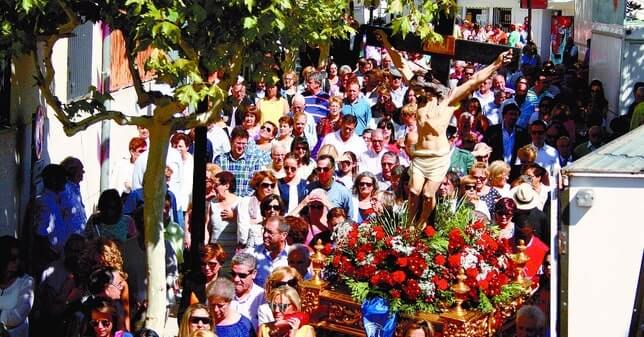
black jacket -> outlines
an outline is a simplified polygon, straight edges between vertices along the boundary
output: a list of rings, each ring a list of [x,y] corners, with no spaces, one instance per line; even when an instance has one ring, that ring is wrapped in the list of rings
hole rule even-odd
[[[504,160],[503,154],[504,152],[503,141],[502,124],[498,124],[489,127],[485,135],[484,141],[493,149],[489,159],[490,162],[497,160]],[[518,127],[515,127],[515,133],[516,133],[514,146],[512,150],[512,156],[511,160],[508,164],[512,165],[516,162],[517,154],[517,150],[521,147],[530,143],[530,139],[525,129]]]

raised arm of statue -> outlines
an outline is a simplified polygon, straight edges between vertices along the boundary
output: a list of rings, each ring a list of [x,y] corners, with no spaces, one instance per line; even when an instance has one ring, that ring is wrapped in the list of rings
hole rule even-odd
[[[449,95],[445,102],[449,105],[458,105],[462,99],[478,88],[485,80],[489,78],[501,67],[510,63],[512,59],[512,49],[509,50],[500,54],[494,62],[483,69],[477,72],[467,81],[454,89]]]
[[[382,42],[383,47],[387,50],[388,53],[391,58],[394,65],[403,75],[408,82],[413,78],[414,74],[411,70],[406,64],[402,56],[397,50],[395,50],[389,41],[386,33],[382,30],[379,29],[374,32],[378,41]]]

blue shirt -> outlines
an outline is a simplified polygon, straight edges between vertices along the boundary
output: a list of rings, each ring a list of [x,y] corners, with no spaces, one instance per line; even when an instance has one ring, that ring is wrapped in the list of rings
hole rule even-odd
[[[313,116],[316,124],[323,118],[327,117],[329,111],[328,106],[330,95],[322,91],[321,91],[314,95],[307,92],[304,93],[305,104],[305,111]]]
[[[249,319],[242,315],[239,320],[239,321],[231,325],[216,325],[215,328],[216,335],[219,337],[237,337],[241,336],[248,337],[255,337],[256,333],[253,327],[252,323]]]
[[[357,125],[355,131],[356,134],[361,136],[364,131],[368,126],[372,119],[372,115],[371,108],[369,103],[366,99],[362,98],[358,98],[353,102],[349,102],[345,98],[342,110],[342,115],[354,115],[357,119]]]
[[[321,188],[325,190],[327,198],[333,207],[339,207],[343,208],[346,212],[348,218],[353,218],[354,212],[355,211],[353,205],[351,192],[343,185],[334,180],[330,187],[328,189],[324,188],[317,182],[310,183],[307,187],[307,194],[311,193],[314,189]]]
[[[263,243],[254,247],[250,247],[247,252],[253,255],[256,259],[256,265],[257,273],[253,283],[261,287],[264,287],[265,283],[272,271],[276,268],[284,266],[288,266],[288,254],[290,250],[290,246],[287,246],[279,253],[275,259],[271,257],[270,253]]]
[[[79,184],[69,181],[65,184],[65,190],[60,195],[60,202],[64,223],[70,227],[70,232],[75,233],[81,233],[84,231],[87,218],[85,211],[85,207],[82,200]]]
[[[516,125],[522,128],[527,129],[531,121],[537,118],[535,109],[538,104],[538,98],[532,93],[528,92],[525,99],[521,105],[519,106],[520,110],[520,114],[516,123]],[[512,102],[518,105],[515,99],[511,99],[504,101],[503,106],[504,106]]]

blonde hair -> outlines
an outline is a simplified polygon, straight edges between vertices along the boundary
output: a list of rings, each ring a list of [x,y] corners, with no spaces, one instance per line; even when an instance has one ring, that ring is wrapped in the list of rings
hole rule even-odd
[[[411,115],[415,116],[417,113],[417,111],[418,107],[416,103],[410,103],[405,105],[404,105],[401,110],[401,114],[404,115]]]
[[[491,163],[488,167],[489,177],[492,182],[496,179],[497,179],[505,174],[509,174],[511,170],[511,168],[509,164],[502,160],[496,160]]]
[[[292,304],[296,306],[298,312],[302,310],[301,301],[300,297],[297,291],[293,288],[289,286],[282,286],[272,290],[268,297],[268,302],[270,303],[278,296],[280,296],[288,298]]]
[[[199,329],[192,332],[189,337],[217,337],[217,335],[212,331],[204,329]]]
[[[284,266],[274,269],[273,272],[269,276],[265,283],[264,287],[265,291],[265,294],[270,295],[273,289],[273,283],[278,282],[282,280],[287,276],[291,276],[297,280],[297,286],[295,289],[299,292],[299,288],[303,281],[302,277],[298,271],[294,268],[289,266]]]
[[[318,157],[322,156],[323,155],[330,155],[337,163],[339,155],[335,146],[331,144],[325,144],[319,149],[318,153]]]
[[[190,318],[192,315],[192,313],[198,309],[202,309],[206,311],[211,319],[212,321],[212,316],[208,306],[200,303],[196,303],[189,306],[186,310],[181,318],[179,328],[179,332],[178,337],[189,337],[193,336],[194,332],[190,334]],[[212,323],[211,326],[212,328]]]
[[[342,96],[333,96],[331,97],[330,97],[328,102],[330,106],[331,103],[336,103],[342,107],[343,101],[343,100]]]
[[[534,161],[536,160],[537,152],[536,148],[531,144],[528,144],[518,149],[517,153],[517,157],[520,159],[522,164],[535,162]]]
[[[481,170],[485,173],[486,177],[489,177],[489,172],[488,168],[486,164],[482,162],[476,162],[470,169],[469,174],[472,175],[475,170]]]

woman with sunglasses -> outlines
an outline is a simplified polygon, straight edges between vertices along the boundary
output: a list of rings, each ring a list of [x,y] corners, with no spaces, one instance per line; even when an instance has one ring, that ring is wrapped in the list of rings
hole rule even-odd
[[[351,151],[347,151],[343,153],[338,162],[338,169],[335,174],[337,181],[341,183],[349,189],[352,189],[358,169],[357,158],[355,154]]]
[[[330,230],[326,223],[326,213],[333,207],[327,198],[325,190],[320,188],[316,188],[307,195],[303,200],[289,215],[300,216],[303,220],[307,222],[309,227],[305,242],[306,246],[310,243],[314,236],[321,234],[319,233],[330,231]]]
[[[108,300],[98,298],[96,299],[92,299],[88,305],[90,316],[89,324],[91,329],[88,329],[93,332],[92,336],[97,337],[133,337],[129,332],[122,330],[118,330],[119,324],[119,315],[115,306]]]
[[[468,175],[461,178],[460,181],[459,193],[462,198],[473,205],[475,211],[478,211],[483,214],[490,220],[490,213],[488,208],[485,202],[481,200],[477,191],[477,185],[478,179],[471,175]]]
[[[201,267],[200,270],[194,270],[183,277],[183,289],[177,317],[184,317],[184,312],[186,312],[191,304],[198,303],[206,303],[206,288],[218,278],[221,267],[226,261],[227,256],[222,246],[218,243],[213,243],[205,246],[201,249],[200,254]]]
[[[261,202],[269,195],[278,193],[277,186],[277,179],[271,172],[267,170],[255,172],[249,184],[254,191],[253,195],[245,199],[244,203],[248,202],[247,214],[245,205],[240,208],[240,216],[243,209],[245,218],[248,213],[249,221],[238,221],[238,227],[237,231],[238,243],[243,247],[253,247],[263,242],[262,234],[263,230],[262,224],[263,218],[260,206]]]
[[[500,232],[499,234],[499,238],[509,240],[514,237],[514,231],[515,227],[513,221],[513,217],[517,209],[516,204],[512,198],[505,197],[500,199],[497,202],[494,207],[494,218],[492,219],[499,228]]]
[[[218,337],[237,337],[242,336],[247,337],[254,337],[256,334],[253,324],[248,318],[240,314],[231,303],[235,295],[235,284],[230,280],[226,278],[218,278],[213,283],[208,286],[207,293],[208,303],[213,320],[214,318],[215,331]]]
[[[179,327],[179,333],[178,337],[190,337],[193,332],[197,330],[212,330],[212,318],[209,309],[206,305],[199,303],[188,306],[186,310],[181,319]]]
[[[301,290],[301,286],[303,281],[303,278],[295,268],[288,266],[282,266],[273,270],[266,281],[264,286],[265,294],[269,295],[272,291],[274,289],[287,285],[295,289],[299,294]],[[266,303],[260,305],[258,314],[260,325],[266,323],[275,321],[274,317],[269,304],[269,300],[267,295]]]
[[[480,199],[485,202],[486,205],[489,210],[492,210],[497,200],[501,198],[501,194],[495,189],[490,187],[488,184],[489,172],[487,166],[483,163],[478,162],[474,164],[470,170],[469,174],[476,179],[476,189]]]
[[[362,172],[356,177],[352,192],[353,192],[352,199],[354,207],[358,211],[354,213],[352,220],[357,223],[363,223],[374,211],[371,200],[376,194],[378,191],[378,185],[376,177],[370,172]]]
[[[11,337],[25,337],[29,335],[29,321],[28,316],[32,308],[34,299],[34,282],[33,278],[22,271],[21,257],[18,240],[11,236],[4,236],[0,238],[0,323],[4,324],[8,331]]]
[[[297,175],[298,165],[298,158],[296,154],[291,152],[285,156],[283,168],[285,176],[278,180],[278,190],[284,205],[283,213],[290,213],[303,200],[306,195],[306,191],[307,181],[302,179]]]
[[[260,128],[260,129],[256,143],[257,147],[263,152],[267,154],[270,154],[272,146],[272,143],[276,137],[278,132],[278,126],[271,121],[265,121]]]
[[[307,324],[306,314],[302,312],[301,300],[297,291],[291,287],[287,285],[273,289],[269,294],[268,302],[274,317],[275,321],[260,325],[258,337],[315,337],[315,331],[312,326]]]
[[[307,139],[302,137],[296,137],[293,141],[291,145],[291,151],[297,155],[298,161],[298,176],[302,179],[306,180],[317,166],[316,162],[311,159],[311,153]]]

